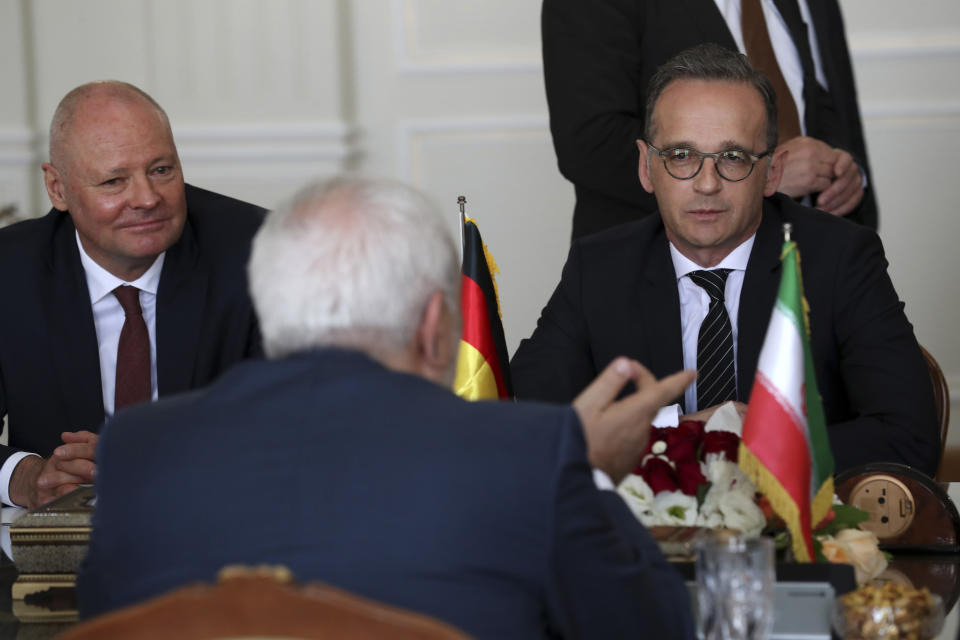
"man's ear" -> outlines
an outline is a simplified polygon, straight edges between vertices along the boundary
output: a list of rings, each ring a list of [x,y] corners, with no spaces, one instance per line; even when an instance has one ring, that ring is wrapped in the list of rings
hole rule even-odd
[[[45,185],[48,195],[53,207],[61,211],[67,211],[69,208],[66,201],[64,180],[58,169],[48,162],[42,164]]]
[[[647,143],[639,138],[636,142],[639,152],[638,174],[641,184],[645,191],[652,194],[654,191],[650,173],[650,161]]]
[[[423,375],[441,384],[451,383],[447,379],[455,353],[455,341],[452,332],[456,329],[452,312],[448,310],[443,293],[438,290],[431,294],[425,306],[421,321],[416,333],[416,352]]]
[[[763,193],[764,197],[770,197],[776,192],[782,179],[784,167],[788,152],[785,148],[778,148],[773,153],[767,170]]]

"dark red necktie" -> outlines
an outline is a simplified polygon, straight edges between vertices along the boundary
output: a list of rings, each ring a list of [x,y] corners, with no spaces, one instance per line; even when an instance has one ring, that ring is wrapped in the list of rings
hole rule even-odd
[[[139,300],[139,290],[135,287],[124,285],[112,290],[125,312],[125,319],[119,338],[117,355],[114,410],[131,405],[149,401],[152,397],[151,378],[150,343]]]

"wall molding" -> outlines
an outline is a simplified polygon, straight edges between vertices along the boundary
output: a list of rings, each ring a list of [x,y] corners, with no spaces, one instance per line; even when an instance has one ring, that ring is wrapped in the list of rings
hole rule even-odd
[[[417,51],[415,43],[410,40],[408,0],[393,0],[391,17],[394,46],[394,57],[397,70],[401,74],[447,74],[470,73],[542,73],[542,65],[539,44],[533,47],[530,53],[520,54],[474,54],[470,55],[458,54],[454,55],[437,53],[431,54],[424,54]]]
[[[478,117],[458,118],[454,117],[406,119],[398,120],[396,132],[396,153],[398,174],[401,180],[411,182],[413,177],[412,152],[416,139],[425,135],[444,134],[476,134],[526,132],[541,133],[549,138],[549,119],[547,115],[518,115],[508,116]]]
[[[179,153],[185,161],[218,162],[301,161],[345,162],[359,153],[356,128],[344,122],[276,122],[220,125],[198,124],[173,127]]]
[[[26,127],[0,128],[0,165],[28,165],[37,161],[39,154],[39,137],[32,131]]]
[[[441,54],[421,54],[417,52],[415,44],[410,41],[408,0],[393,0],[391,16],[397,70],[404,74],[460,73],[542,73],[542,62],[539,47],[534,52],[520,55],[464,55],[453,57]],[[848,33],[848,42],[852,58],[861,61],[880,61],[896,59],[910,59],[922,57],[939,57],[960,56],[960,30],[925,29],[906,34],[900,32]]]
[[[331,162],[344,162],[358,154],[356,127],[343,122],[287,122],[283,121],[225,124],[194,124],[172,127],[180,158],[188,162],[326,161]],[[36,162],[48,143],[48,134],[35,134],[28,131],[0,131],[0,163],[8,154],[19,162]],[[9,138],[11,151],[7,151],[5,143]]]
[[[883,102],[865,106],[862,110],[863,118],[960,118],[960,100],[943,100],[935,102]]]
[[[946,30],[927,29],[907,34],[899,33],[848,34],[848,42],[851,54],[854,59],[871,60],[885,60],[901,58],[960,56],[960,30]]]

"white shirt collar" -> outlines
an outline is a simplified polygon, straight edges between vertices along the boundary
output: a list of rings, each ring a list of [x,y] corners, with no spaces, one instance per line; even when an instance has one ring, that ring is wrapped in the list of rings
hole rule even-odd
[[[82,266],[84,268],[91,304],[95,304],[108,295],[117,287],[125,284],[133,286],[143,291],[156,295],[165,256],[165,252],[161,253],[143,275],[134,281],[127,282],[115,276],[95,262],[85,251],[79,237],[79,233],[75,230],[75,235]]]
[[[757,235],[754,233],[732,251],[718,264],[710,269],[724,268],[741,271],[746,270],[753,244]],[[678,280],[693,271],[705,269],[685,256],[670,241],[669,245],[671,257],[676,275]]]

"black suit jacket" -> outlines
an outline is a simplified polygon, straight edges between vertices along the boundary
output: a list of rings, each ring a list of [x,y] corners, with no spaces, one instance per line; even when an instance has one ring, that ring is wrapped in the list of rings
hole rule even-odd
[[[616,493],[594,488],[579,420],[569,407],[465,401],[421,378],[388,370],[355,351],[321,350],[280,359],[241,363],[208,389],[122,412],[106,425],[98,447],[97,505],[90,548],[77,582],[81,614],[86,617],[136,602],[193,581],[214,581],[218,568],[230,563],[287,565],[300,581],[323,581],[372,598],[439,617],[480,638],[539,638],[551,632],[569,638],[692,638],[692,613],[683,581]]]
[[[739,399],[747,402],[779,284],[783,222],[791,222],[800,253],[805,294],[810,306],[811,347],[837,471],[865,462],[898,461],[932,474],[938,464],[939,438],[930,378],[912,330],[889,277],[881,242],[873,231],[819,211],[797,205],[781,193],[764,201],[763,218],[750,256],[739,302],[737,363]],[[558,286],[542,314],[532,338],[522,341],[510,365],[518,398],[569,402],[618,354],[637,359],[659,377],[683,368],[679,293],[668,242],[659,214],[574,242]]]
[[[14,450],[26,450],[47,456],[61,443],[60,432],[81,429],[97,431],[104,419],[97,339],[87,285],[76,243],[75,228],[68,213],[53,209],[43,218],[25,221],[0,230],[0,296],[9,306],[0,316],[0,416],[8,417],[8,447],[0,447],[0,465]],[[166,252],[157,295],[156,329],[158,394],[164,396],[205,385],[237,361],[260,354],[259,332],[247,289],[245,267],[251,240],[265,213],[260,207],[187,185],[187,218],[181,238]]]
[[[656,199],[644,191],[637,178],[638,154],[635,141],[643,136],[647,84],[657,68],[678,52],[702,42],[714,42],[736,51],[736,44],[714,0],[544,0],[542,14],[543,60],[551,129],[560,170],[575,186],[577,198],[572,235],[578,237],[655,212]],[[870,179],[870,172],[842,16],[836,0],[819,0],[808,3],[829,93],[818,84],[806,29],[794,0],[775,0],[796,44],[804,70],[805,124],[808,135],[850,152]],[[868,186],[861,204],[847,218],[877,229],[877,206],[873,189]]]

